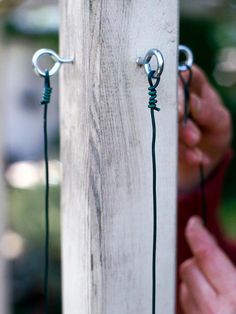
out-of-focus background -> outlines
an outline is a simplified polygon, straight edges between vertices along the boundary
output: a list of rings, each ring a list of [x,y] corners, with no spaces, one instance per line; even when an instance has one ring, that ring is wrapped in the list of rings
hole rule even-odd
[[[4,274],[0,272],[0,276],[9,275],[10,280],[7,280],[7,295],[11,304],[10,313],[39,314],[43,312],[44,230],[44,174],[43,153],[42,108],[39,104],[42,95],[43,81],[32,72],[31,59],[34,52],[43,47],[51,48],[58,52],[58,38],[59,16],[58,4],[56,0],[29,0],[25,1],[15,0],[0,0],[0,54],[1,58],[0,69],[1,99],[1,134],[3,146],[0,150],[4,160],[3,164],[5,192],[0,195],[3,209],[0,213],[0,254],[7,262],[7,270]],[[226,106],[231,110],[234,126],[236,121],[236,1],[224,0],[181,0],[180,43],[185,44],[191,48],[194,54],[195,60],[206,72],[211,82],[220,93]],[[49,108],[50,168],[51,183],[50,214],[51,228],[50,251],[50,312],[56,314],[61,312],[60,236],[59,207],[60,181],[59,143],[58,124],[58,81],[56,77],[52,79],[53,91],[52,101]],[[236,237],[236,195],[235,191],[236,181],[236,163],[233,159],[225,184],[224,195],[220,215],[224,231],[231,237]],[[232,147],[236,146],[235,136]]]
[[[180,28],[180,43],[185,44],[191,48],[194,54],[195,63],[203,68],[212,84],[220,94],[225,105],[230,110],[234,127],[236,127],[236,31],[236,0],[180,0],[181,7]],[[236,160],[234,158],[228,171],[224,187],[222,205],[219,214],[222,223],[222,227],[228,236],[236,239]],[[234,131],[232,146],[235,152],[236,144],[235,133]]]
[[[6,223],[7,227],[0,239],[0,252],[8,260],[8,273],[10,277],[8,281],[8,293],[11,305],[11,313],[38,314],[43,312],[44,233],[44,173],[43,152],[43,108],[39,105],[42,95],[44,80],[34,74],[31,62],[32,57],[35,51],[44,47],[58,51],[58,38],[59,14],[58,1],[54,0],[21,1],[17,0],[0,0],[0,51],[1,117],[2,129],[0,133],[2,137],[3,146],[1,150],[4,160],[4,174],[6,194]],[[50,313],[61,313],[60,253],[59,210],[60,173],[59,150],[58,115],[58,77],[54,76],[51,81],[53,89],[52,99],[49,109],[48,125],[50,144],[50,228],[50,281],[49,285],[50,295]]]

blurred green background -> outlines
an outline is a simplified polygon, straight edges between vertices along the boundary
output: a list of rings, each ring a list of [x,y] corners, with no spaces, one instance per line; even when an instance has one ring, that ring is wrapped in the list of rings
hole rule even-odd
[[[18,242],[18,254],[8,255],[11,280],[12,302],[12,313],[36,314],[43,313],[43,295],[44,243],[44,191],[42,175],[38,175],[39,180],[30,184],[30,177],[29,182],[22,186],[15,182],[16,173],[21,173],[20,167],[25,167],[20,161],[33,162],[32,168],[24,168],[26,172],[38,173],[43,170],[40,161],[42,157],[42,151],[19,155],[6,151],[6,158],[7,204],[9,216],[8,220],[9,230]],[[195,62],[203,68],[212,83],[220,94],[225,104],[229,109],[232,115],[233,124],[236,124],[236,32],[235,5],[229,1],[181,1],[180,34],[180,43],[186,45],[191,48],[194,54]],[[19,24],[17,18],[21,17],[17,10],[6,13],[2,25],[2,41],[9,46],[15,42],[23,42],[25,46],[30,47],[32,54],[38,49],[45,46],[58,50],[58,41],[57,22],[53,13],[45,17],[45,12],[54,11],[58,14],[57,1],[35,5],[31,1],[26,1],[27,5],[20,9],[28,13],[25,25],[21,18]],[[56,178],[51,187],[50,208],[51,235],[50,244],[50,312],[56,314],[61,312],[61,282],[60,259],[60,222],[59,217],[60,179],[60,167],[55,166],[55,174]],[[225,183],[220,214],[223,228],[230,237],[236,237],[236,195],[234,189],[236,185],[236,162],[233,158]],[[56,112],[55,114],[57,121],[50,140],[50,160],[59,162],[59,150],[58,117]],[[36,79],[33,85],[37,87],[34,95],[26,92],[26,98],[36,107],[40,99],[41,81]],[[235,151],[236,140],[234,135],[232,144]],[[40,108],[36,114],[40,116]],[[54,100],[57,107],[57,97]],[[48,19],[55,23],[48,23]],[[15,164],[17,168],[10,168]],[[39,23],[35,23],[38,17]],[[34,80],[32,73],[31,81]]]

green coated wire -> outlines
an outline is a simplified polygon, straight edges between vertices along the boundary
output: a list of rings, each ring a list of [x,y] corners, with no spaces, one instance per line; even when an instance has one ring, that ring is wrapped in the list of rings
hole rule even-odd
[[[156,248],[157,228],[157,209],[156,188],[156,158],[155,153],[156,133],[156,127],[155,120],[154,109],[150,109],[151,118],[152,124],[152,160],[153,180],[153,246],[152,267],[152,313],[155,314],[156,302]]]
[[[45,177],[46,181],[45,186],[45,264],[44,285],[45,305],[45,313],[47,314],[48,312],[48,283],[49,263],[49,227],[50,229],[49,220],[49,175],[48,154],[48,150],[47,129],[47,112],[48,104],[44,104],[44,142],[45,162]]]
[[[50,235],[49,212],[49,173],[48,150],[48,142],[47,125],[47,121],[48,105],[50,102],[50,98],[52,90],[50,86],[50,78],[48,70],[45,71],[45,76],[44,91],[41,103],[41,105],[44,105],[43,125],[44,135],[44,148],[45,170],[45,255],[44,278],[44,286],[45,308],[45,314],[49,314],[48,295],[48,288],[49,266],[49,239]]]
[[[157,238],[157,207],[156,186],[156,154],[155,150],[156,142],[156,126],[154,110],[159,111],[161,109],[156,107],[157,102],[156,98],[157,96],[156,89],[160,81],[160,78],[157,78],[155,84],[153,84],[153,76],[156,71],[150,71],[148,78],[149,85],[150,85],[148,89],[150,98],[149,99],[149,105],[152,125],[152,160],[153,182],[152,186],[153,198],[153,234],[152,269],[152,314],[156,314],[156,250],[157,244],[156,246]]]

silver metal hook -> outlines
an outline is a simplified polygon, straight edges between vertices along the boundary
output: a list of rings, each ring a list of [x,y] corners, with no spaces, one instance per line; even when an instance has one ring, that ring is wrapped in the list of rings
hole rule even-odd
[[[186,58],[184,62],[181,62],[178,66],[178,70],[181,72],[186,71],[190,68],[192,67],[193,63],[193,54],[191,50],[187,46],[183,45],[179,45],[179,56],[181,52],[182,53],[184,54]]]
[[[62,58],[54,51],[50,49],[46,49],[45,48],[38,50],[33,56],[32,60],[32,64],[37,75],[41,75],[39,76],[45,77],[45,70],[41,70],[38,64],[39,59],[44,55],[47,55],[51,57],[55,62],[53,66],[49,71],[49,76],[53,76],[60,68],[63,63],[73,63],[74,58]]]
[[[155,56],[157,64],[157,68],[154,73],[153,78],[159,78],[161,75],[163,71],[164,67],[164,59],[162,54],[158,49],[152,48],[146,54],[144,58],[140,57],[136,60],[136,63],[141,66],[143,64],[147,75],[149,75],[150,72],[154,70],[151,69],[150,61],[153,56]]]

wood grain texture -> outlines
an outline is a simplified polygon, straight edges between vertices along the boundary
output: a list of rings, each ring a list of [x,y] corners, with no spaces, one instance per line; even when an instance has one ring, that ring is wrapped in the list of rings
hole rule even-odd
[[[151,0],[147,1],[135,0],[77,0],[60,0],[61,19],[60,43],[62,56],[75,56],[75,65],[65,66],[61,69],[60,90],[61,142],[61,158],[63,165],[63,177],[61,202],[62,214],[63,299],[64,314],[151,314],[151,270],[152,248],[152,176],[151,153],[151,125],[147,92],[148,84],[144,69],[137,66],[135,61],[138,56],[144,56],[148,49],[154,47],[161,50],[165,59],[165,68],[158,91],[158,98],[161,109],[156,115],[157,125],[157,195],[158,205],[157,280],[157,313],[174,314],[176,195],[177,123],[176,83],[177,71],[177,33],[178,6],[176,0]]]

